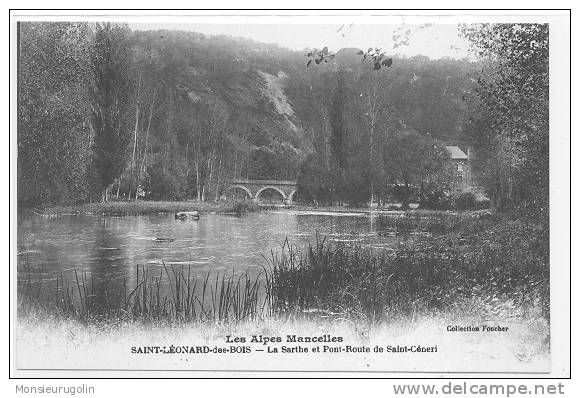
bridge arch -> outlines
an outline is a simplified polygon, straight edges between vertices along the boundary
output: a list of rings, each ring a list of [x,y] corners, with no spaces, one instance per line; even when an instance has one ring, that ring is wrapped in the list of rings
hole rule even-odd
[[[279,193],[282,197],[283,201],[286,201],[287,196],[286,195],[282,190],[274,186],[264,186],[257,191],[255,197],[256,202],[259,201],[260,196],[262,193],[263,192],[270,189],[275,191]]]
[[[292,190],[287,196],[286,202],[291,203],[293,202],[293,198],[295,194],[297,191],[297,189]]]
[[[248,194],[249,199],[253,199],[254,197],[249,189],[243,185],[237,184],[231,186],[226,189],[226,192],[228,192],[235,189],[240,189],[244,191]]]

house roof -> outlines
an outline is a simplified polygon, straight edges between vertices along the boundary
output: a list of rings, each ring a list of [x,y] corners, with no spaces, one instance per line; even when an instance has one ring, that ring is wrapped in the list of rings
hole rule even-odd
[[[468,160],[469,158],[467,154],[461,150],[458,146],[454,145],[445,145],[445,147],[448,151],[450,154],[451,159],[460,160]]]

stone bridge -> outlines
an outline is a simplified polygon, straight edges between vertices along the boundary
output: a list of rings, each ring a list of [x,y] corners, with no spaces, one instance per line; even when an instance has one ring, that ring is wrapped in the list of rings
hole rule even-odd
[[[237,189],[245,191],[250,199],[255,202],[259,202],[260,196],[263,192],[269,190],[278,192],[281,196],[285,204],[291,204],[297,189],[297,185],[295,181],[273,180],[233,180],[226,190],[226,193]]]

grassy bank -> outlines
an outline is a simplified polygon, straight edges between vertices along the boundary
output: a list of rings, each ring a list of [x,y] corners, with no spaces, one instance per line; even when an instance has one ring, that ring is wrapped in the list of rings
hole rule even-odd
[[[256,212],[266,209],[277,209],[282,208],[305,211],[334,212],[353,212],[370,213],[369,208],[349,208],[340,206],[316,207],[299,205],[295,204],[291,205],[259,204],[249,201],[205,202],[187,201],[112,201],[105,203],[92,203],[67,206],[56,206],[37,209],[26,209],[21,212],[45,216],[78,215],[84,214],[113,216],[130,215],[164,214],[188,211],[227,213],[238,214]]]
[[[258,204],[250,201],[205,202],[187,201],[140,201],[113,201],[105,203],[91,203],[66,206],[56,206],[34,209],[19,209],[20,214],[34,214],[44,216],[79,215],[85,214],[92,215],[118,216],[131,215],[162,214],[174,213],[184,211],[197,211],[203,213],[210,213],[208,212],[238,214],[256,212],[266,209],[274,210],[282,208],[303,211],[343,213],[386,214],[401,216],[405,218],[431,217],[454,213],[436,210],[423,210],[419,209],[403,211],[395,207],[391,209],[371,209],[364,207],[322,206],[316,207],[298,204],[287,205],[262,203]],[[482,214],[487,212],[464,212],[461,214]]]
[[[246,213],[259,211],[269,206],[265,205],[260,205],[250,202],[205,202],[183,201],[178,202],[162,201],[113,201],[105,203],[92,203],[69,206],[61,206],[49,207],[41,209],[31,209],[22,211],[25,213],[35,214],[45,216],[76,215],[86,214],[91,215],[121,216],[132,215],[163,214],[174,213],[188,211],[197,211],[201,213],[215,212],[222,213],[231,213],[233,214],[242,212]]]

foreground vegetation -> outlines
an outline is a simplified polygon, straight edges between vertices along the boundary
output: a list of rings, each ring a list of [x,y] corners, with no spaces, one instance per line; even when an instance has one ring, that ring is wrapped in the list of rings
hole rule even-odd
[[[161,341],[173,344],[223,344],[226,335],[318,335],[328,333],[342,336],[350,344],[438,344],[440,352],[424,366],[436,369],[463,370],[544,371],[548,370],[550,348],[548,239],[543,228],[521,222],[448,216],[438,220],[449,229],[445,234],[420,234],[401,243],[391,251],[375,251],[361,247],[330,243],[322,237],[312,246],[302,249],[285,242],[282,252],[271,254],[263,270],[257,273],[209,274],[202,278],[194,277],[191,267],[135,267],[135,281],[98,288],[99,281],[84,273],[76,273],[73,284],[61,275],[55,280],[34,279],[25,269],[20,269],[18,294],[18,333],[19,361],[28,366],[41,368],[58,364],[107,367],[111,358],[117,358],[119,367],[134,368],[136,359],[126,355],[128,347],[157,345]],[[363,370],[390,369],[417,369],[416,360],[406,356],[394,363],[390,356],[368,359]],[[138,357],[139,365],[157,368],[196,366],[196,361],[184,365],[184,356]],[[448,325],[501,325],[509,328],[510,333],[448,333]],[[314,357],[312,365],[329,369],[338,357]],[[288,369],[289,364],[274,356],[270,365]],[[247,356],[228,356],[228,368],[239,361]],[[48,296],[50,283],[58,284],[57,295]],[[385,221],[382,227],[389,231],[391,221]],[[412,219],[413,227],[426,222]],[[64,356],[61,348],[65,345],[70,348]],[[433,226],[437,218],[430,214],[431,222]]]
[[[327,244],[324,240],[302,253],[290,247],[283,254],[272,257],[272,289],[276,308],[295,309],[321,308],[330,313],[374,320],[390,320],[449,310],[465,300],[478,300],[490,315],[508,308],[520,308],[524,311],[540,311],[536,314],[549,320],[549,268],[548,239],[538,227],[516,222],[495,223],[491,221],[474,220],[473,222],[463,222],[458,231],[437,237],[421,238],[402,243],[391,253],[376,253],[369,250]]]

